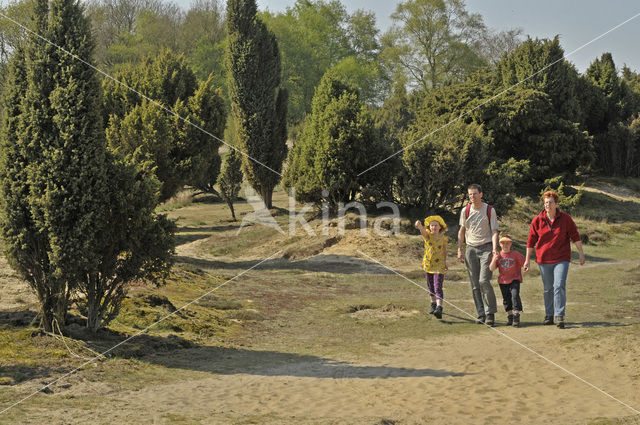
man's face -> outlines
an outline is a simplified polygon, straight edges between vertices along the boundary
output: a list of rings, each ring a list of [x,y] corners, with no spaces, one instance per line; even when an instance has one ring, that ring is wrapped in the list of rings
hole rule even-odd
[[[468,192],[469,199],[471,203],[475,203],[481,200],[483,194],[476,189],[469,189]]]

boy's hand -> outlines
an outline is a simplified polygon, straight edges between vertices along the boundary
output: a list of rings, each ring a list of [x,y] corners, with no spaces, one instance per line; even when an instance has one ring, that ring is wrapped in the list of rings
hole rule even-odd
[[[448,271],[448,267],[445,263],[444,267],[444,271]]]

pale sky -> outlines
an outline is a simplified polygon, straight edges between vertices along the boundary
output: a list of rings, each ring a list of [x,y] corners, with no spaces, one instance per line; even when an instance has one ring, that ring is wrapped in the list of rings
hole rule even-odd
[[[525,34],[541,38],[551,38],[558,33],[566,55],[632,17],[637,16],[624,25],[567,57],[570,62],[574,63],[580,72],[584,71],[594,59],[606,51],[611,52],[618,69],[624,64],[640,72],[640,15],[640,1],[634,0],[466,0],[467,10],[482,15],[487,26],[493,29],[502,30],[518,27],[523,29]],[[383,32],[391,23],[390,16],[399,2],[386,0],[341,0],[349,12],[359,9],[371,10],[376,14],[378,26]],[[257,0],[259,9],[280,12],[294,4],[296,0]],[[180,5],[187,7],[191,0],[177,0]]]

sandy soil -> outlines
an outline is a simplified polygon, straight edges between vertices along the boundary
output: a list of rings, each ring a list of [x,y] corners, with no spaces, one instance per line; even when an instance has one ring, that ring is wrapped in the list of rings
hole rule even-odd
[[[358,358],[326,358],[247,350],[225,357],[218,351],[202,347],[157,355],[166,356],[175,379],[169,384],[144,386],[141,390],[121,392],[117,386],[86,379],[82,373],[69,378],[70,385],[54,387],[54,396],[41,394],[35,397],[80,398],[85,394],[100,394],[103,403],[82,408],[55,407],[40,410],[27,408],[24,423],[73,424],[99,423],[110,424],[191,424],[416,424],[586,424],[598,418],[624,418],[623,423],[640,424],[640,345],[630,336],[606,331],[615,325],[602,323],[602,339],[581,338],[591,330],[571,322],[565,331],[529,323],[518,329],[502,326],[491,329],[480,325],[472,335],[402,340],[390,345],[376,347],[376,354]],[[324,266],[342,263],[356,271],[365,273],[372,264],[358,263],[352,246],[376,249],[376,241],[367,240],[367,246],[355,234],[346,236],[350,243],[337,243],[325,249],[322,256],[304,260]],[[404,263],[387,239],[387,247],[376,255],[392,266]],[[178,255],[197,257],[204,239],[179,246]],[[422,312],[392,312],[390,321],[408,314],[422,314],[425,320],[435,320]],[[25,391],[38,389],[40,382],[25,382],[16,389]],[[230,368],[228,363],[236,362],[240,355],[246,367]],[[225,259],[199,257],[212,264]],[[353,312],[363,320],[372,312]],[[16,299],[26,294],[10,293],[9,298]],[[445,307],[445,327],[447,315],[454,309]],[[274,357],[282,359],[278,362],[269,361]]]
[[[640,407],[640,394],[637,390],[640,374],[640,349],[636,343],[604,337],[597,345],[580,342],[580,337],[587,331],[575,324],[563,332],[554,327],[528,326],[518,329],[503,327],[489,329],[478,326],[478,332],[468,337],[455,336],[433,340],[404,340],[389,346],[379,347],[382,354],[370,359],[332,359],[316,358],[296,360],[273,367],[260,367],[265,352],[244,353],[255,366],[244,370],[215,373],[220,360],[203,349],[185,350],[173,359],[177,381],[166,385],[150,386],[138,391],[122,392],[104,386],[105,407],[97,406],[87,411],[61,409],[42,413],[30,411],[28,423],[43,423],[47,417],[50,424],[111,423],[165,423],[366,424],[484,424],[507,423],[532,424],[584,424],[595,418],[628,417],[628,423],[640,423],[640,414],[622,404]],[[96,384],[80,380],[68,390],[55,390],[59,397],[96,392]],[[211,365],[211,371],[181,374],[180,367],[191,369],[194,362]]]

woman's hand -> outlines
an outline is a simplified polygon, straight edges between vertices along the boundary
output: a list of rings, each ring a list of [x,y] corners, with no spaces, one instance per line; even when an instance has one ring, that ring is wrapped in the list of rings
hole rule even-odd
[[[523,268],[524,272],[528,272],[530,268],[530,261],[528,260],[524,262]]]

